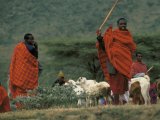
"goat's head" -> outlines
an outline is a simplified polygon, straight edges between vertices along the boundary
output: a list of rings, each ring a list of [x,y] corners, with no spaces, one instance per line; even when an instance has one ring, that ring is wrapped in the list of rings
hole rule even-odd
[[[148,80],[149,83],[150,81],[150,77],[147,75],[145,75],[144,78]]]
[[[80,96],[81,95],[84,93],[84,89],[78,86],[75,88],[74,89],[75,93],[76,91],[76,95]]]
[[[82,84],[84,84],[85,83],[87,79],[84,77],[79,77],[77,81],[77,83]]]

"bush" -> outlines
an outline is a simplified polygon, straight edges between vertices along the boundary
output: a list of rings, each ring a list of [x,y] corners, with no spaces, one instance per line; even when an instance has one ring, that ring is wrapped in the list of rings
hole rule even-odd
[[[26,109],[42,109],[52,107],[67,107],[76,106],[76,105],[78,98],[77,99],[76,95],[71,86],[61,86],[57,85],[53,87],[49,87],[45,88],[39,87],[35,90],[31,91],[29,91],[29,96],[22,97],[18,97],[13,101],[18,103],[22,104],[23,108]]]

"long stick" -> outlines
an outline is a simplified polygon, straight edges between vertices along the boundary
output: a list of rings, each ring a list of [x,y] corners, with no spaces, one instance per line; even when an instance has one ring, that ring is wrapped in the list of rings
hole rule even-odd
[[[153,67],[152,65],[147,71],[146,73],[147,73],[154,68]]]
[[[117,4],[119,0],[116,0],[116,1],[113,5],[111,9],[104,20],[102,24],[100,25],[99,30],[101,30],[103,26],[110,16],[112,12]]]

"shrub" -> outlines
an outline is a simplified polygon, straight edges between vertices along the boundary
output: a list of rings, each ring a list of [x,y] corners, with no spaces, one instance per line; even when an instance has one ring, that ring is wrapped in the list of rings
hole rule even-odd
[[[52,107],[67,107],[76,106],[76,105],[78,98],[77,99],[76,95],[71,86],[62,86],[56,85],[53,87],[47,87],[45,88],[39,87],[35,90],[29,91],[29,96],[22,97],[18,97],[13,101],[21,103],[24,109],[40,109]]]

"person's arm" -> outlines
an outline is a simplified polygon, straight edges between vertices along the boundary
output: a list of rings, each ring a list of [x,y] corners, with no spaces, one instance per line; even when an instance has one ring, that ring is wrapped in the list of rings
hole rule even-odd
[[[134,62],[131,67],[131,72],[130,73],[132,78],[135,74]]]
[[[149,69],[145,63],[145,72],[146,70],[145,74],[148,75],[149,75],[149,70],[148,72]]]
[[[59,83],[59,79],[56,79],[56,80],[52,85],[53,88],[55,85],[55,84]]]
[[[34,43],[35,51],[35,57],[38,58],[38,43],[36,42]]]
[[[97,35],[97,41],[99,42],[99,46],[104,52],[105,50],[105,48],[103,38],[101,35],[101,33],[98,37]]]
[[[57,84],[55,83],[59,83],[59,79],[57,79],[54,83]]]

